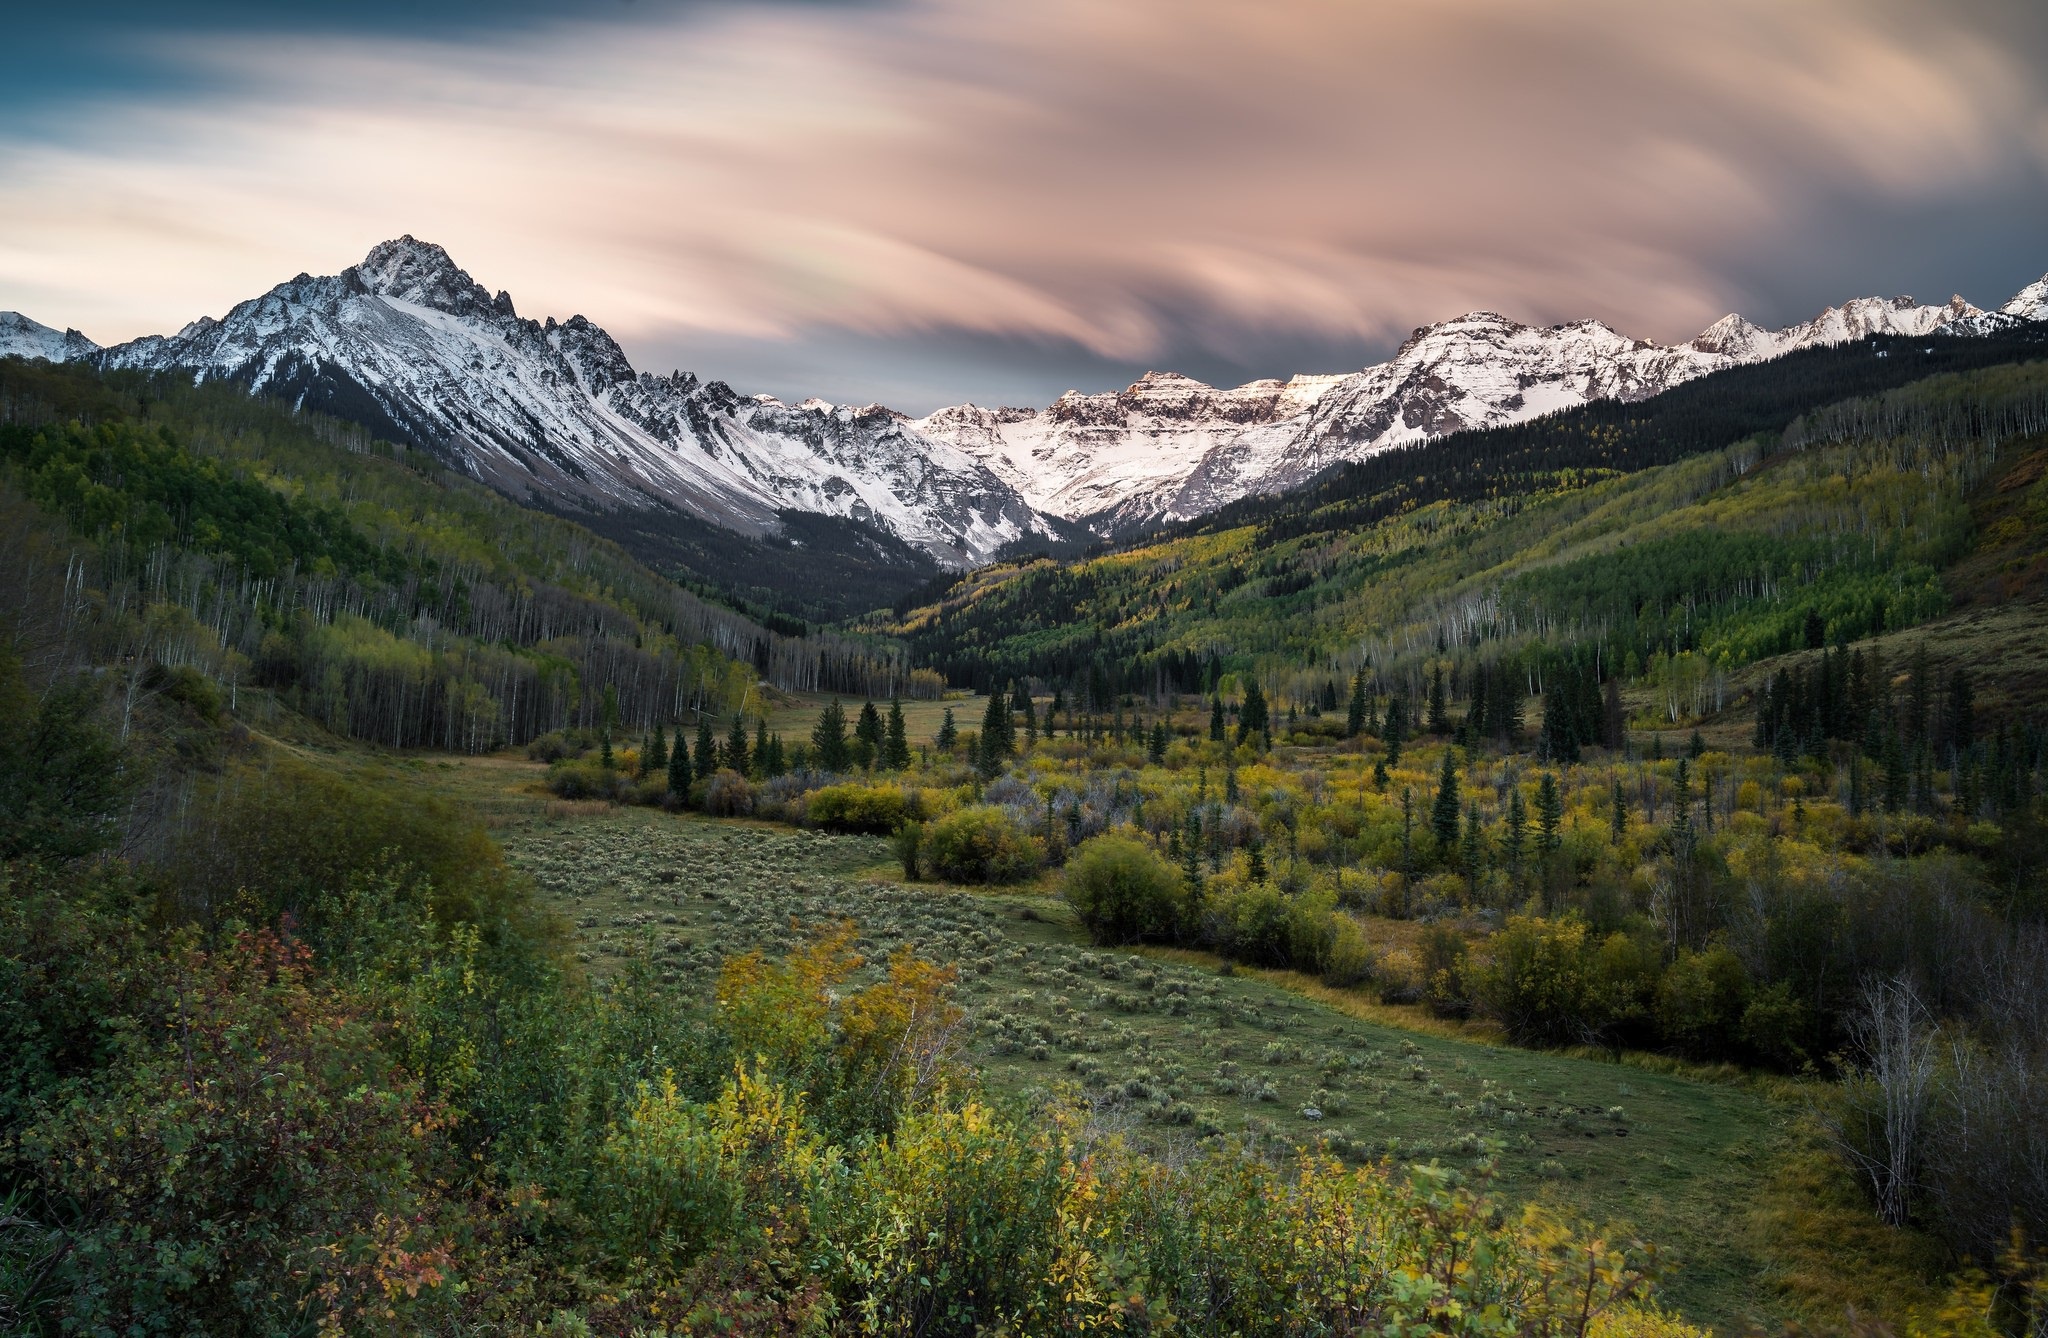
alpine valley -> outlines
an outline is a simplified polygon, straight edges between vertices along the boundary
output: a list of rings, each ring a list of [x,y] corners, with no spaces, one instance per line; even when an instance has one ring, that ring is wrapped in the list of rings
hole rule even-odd
[[[2048,278],[1988,312],[1957,297],[1942,305],[1863,297],[1778,331],[1730,314],[1687,343],[1667,346],[1628,337],[1595,320],[1539,329],[1483,311],[1417,329],[1388,362],[1346,374],[1307,374],[1221,389],[1169,372],[1152,372],[1119,392],[1067,392],[1044,409],[957,405],[914,419],[881,405],[789,404],[689,374],[637,372],[615,340],[586,318],[521,318],[508,292],[489,293],[438,246],[408,236],[375,246],[361,263],[327,278],[301,274],[217,318],[201,317],[178,332],[101,348],[76,330],[57,331],[13,312],[0,313],[0,354],[228,380],[299,407],[353,421],[527,504],[572,517],[664,568],[763,606],[825,618],[872,608],[943,572],[968,569],[1010,551],[1057,550],[1199,516],[1249,496],[1291,490],[1332,466],[1461,430],[1507,425],[1598,400],[1639,401],[1722,369],[1876,335],[1984,335],[2048,316]],[[822,556],[849,572],[844,588],[821,596],[802,571]]]

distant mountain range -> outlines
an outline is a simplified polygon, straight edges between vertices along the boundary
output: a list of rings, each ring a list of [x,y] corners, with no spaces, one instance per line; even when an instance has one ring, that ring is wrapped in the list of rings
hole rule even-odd
[[[799,534],[806,514],[868,525],[946,568],[972,567],[1009,547],[1194,517],[1250,494],[1288,490],[1334,464],[1451,431],[1509,423],[1602,398],[1642,399],[1719,369],[1875,334],[1977,335],[2048,317],[2048,278],[1993,309],[1865,297],[1775,332],[1729,315],[1686,344],[1667,346],[1629,338],[1595,320],[1539,329],[1484,311],[1418,329],[1387,362],[1349,374],[1294,376],[1221,390],[1170,372],[1153,372],[1120,392],[1064,394],[1044,409],[955,406],[915,419],[878,405],[789,404],[682,373],[638,373],[606,332],[579,315],[562,322],[520,318],[509,295],[482,288],[439,247],[407,237],[375,246],[363,262],[329,278],[301,275],[215,318],[113,347],[0,312],[0,353],[223,378],[370,426],[516,498],[560,513],[631,518],[631,533],[689,529],[699,545],[725,530],[754,540]]]

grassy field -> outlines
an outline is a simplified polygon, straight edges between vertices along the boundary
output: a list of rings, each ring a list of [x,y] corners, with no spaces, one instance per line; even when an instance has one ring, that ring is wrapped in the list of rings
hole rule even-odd
[[[939,730],[946,710],[952,709],[957,727],[962,731],[979,729],[986,707],[986,697],[958,694],[939,701],[902,700],[907,739],[913,748],[933,742]],[[779,702],[767,715],[768,729],[780,733],[789,744],[808,740],[821,711],[832,698],[832,694],[796,693],[779,695]],[[861,708],[861,699],[842,695],[840,700],[847,716],[849,734]],[[887,702],[878,702],[877,707],[886,715]]]
[[[538,767],[505,757],[412,767],[421,785],[456,794],[491,822],[510,857],[578,929],[578,954],[599,976],[634,954],[650,954],[674,987],[705,998],[724,958],[753,947],[780,954],[804,940],[805,926],[851,917],[872,967],[901,945],[958,966],[972,1055],[992,1096],[1017,1098],[1070,1083],[1108,1120],[1164,1151],[1214,1133],[1248,1133],[1284,1146],[1318,1143],[1350,1159],[1389,1157],[1471,1169],[1490,1158],[1497,1192],[1508,1204],[1533,1199],[1641,1236],[1664,1250],[1670,1300],[1692,1317],[1729,1329],[1786,1316],[1749,1214],[1786,1149],[1795,1109],[1751,1090],[1593,1059],[1513,1049],[1447,1024],[1410,1028],[1375,1019],[1378,1006],[1307,997],[1259,973],[1226,972],[1192,954],[1111,952],[1090,948],[1057,899],[894,883],[884,841],[550,800],[537,788]]]

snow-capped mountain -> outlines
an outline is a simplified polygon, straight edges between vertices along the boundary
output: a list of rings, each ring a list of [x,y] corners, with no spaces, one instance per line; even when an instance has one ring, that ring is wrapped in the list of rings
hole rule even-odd
[[[0,357],[17,356],[33,360],[60,362],[84,357],[96,352],[99,346],[75,329],[57,331],[15,312],[0,312]]]
[[[508,294],[487,292],[436,246],[407,237],[375,247],[362,263],[331,277],[299,276],[215,319],[100,351],[77,330],[60,333],[12,313],[0,313],[0,353],[231,378],[416,444],[518,499],[558,510],[675,511],[679,526],[705,521],[756,537],[778,531],[788,510],[855,519],[890,533],[949,567],[971,566],[1026,535],[1053,536],[1075,520],[1104,535],[1160,519],[1187,519],[1249,494],[1284,491],[1336,463],[1454,431],[1505,424],[1604,398],[1642,399],[1719,369],[1876,334],[1980,334],[2048,317],[2048,277],[1987,312],[1961,299],[1925,306],[1909,298],[1861,298],[1775,331],[1729,314],[1686,343],[1668,346],[1631,338],[1596,320],[1539,328],[1480,311],[1416,330],[1389,361],[1352,373],[1298,376],[1219,389],[1171,372],[1152,372],[1120,392],[1064,394],[1043,410],[957,405],[914,420],[886,408],[741,396],[723,383],[636,372],[616,342],[589,320],[521,319]]]
[[[668,508],[752,536],[777,532],[782,509],[852,518],[889,532],[949,567],[971,566],[1018,537],[1050,528],[1009,484],[967,453],[906,430],[904,417],[877,406],[850,408],[809,401],[795,407],[681,373],[659,376],[636,372],[611,336],[579,315],[564,322],[522,319],[505,291],[492,296],[436,246],[407,237],[377,245],[361,263],[330,277],[299,276],[215,319],[202,317],[174,335],[145,337],[98,353],[103,365],[221,377],[369,424],[385,435],[412,442],[521,501],[569,511]]]
[[[1942,305],[1922,305],[1907,297],[1855,299],[1802,324],[1772,331],[1730,314],[1687,343],[1668,346],[1630,338],[1595,320],[1541,329],[1482,311],[1416,330],[1389,361],[1352,374],[1258,381],[1226,391],[1170,373],[1151,372],[1123,392],[1097,395],[1067,393],[1043,410],[954,407],[935,412],[913,425],[928,437],[952,442],[1016,486],[1032,506],[1107,533],[1151,520],[1191,518],[1248,494],[1277,492],[1298,485],[1330,465],[1448,432],[1515,422],[1602,398],[1641,399],[1725,367],[1774,358],[1800,348],[1851,341],[1875,334],[1979,334],[2048,316],[2048,278],[1988,313],[1957,297]]]

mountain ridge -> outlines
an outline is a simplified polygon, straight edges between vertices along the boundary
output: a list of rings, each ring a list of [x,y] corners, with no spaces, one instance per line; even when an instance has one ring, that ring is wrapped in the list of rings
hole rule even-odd
[[[361,262],[329,277],[302,273],[218,317],[103,349],[75,330],[59,332],[14,313],[0,313],[0,353],[233,380],[415,445],[516,499],[676,549],[762,541],[804,544],[790,518],[807,514],[872,530],[943,569],[969,568],[1004,553],[1089,532],[1104,538],[1195,518],[1249,496],[1282,493],[1339,464],[1464,430],[1512,424],[1598,400],[1640,401],[1714,371],[1874,335],[1979,335],[2048,317],[2048,277],[1989,311],[1956,297],[1934,306],[1907,297],[1854,299],[1776,331],[1731,313],[1680,345],[1634,339],[1595,319],[1538,328],[1483,309],[1416,329],[1388,360],[1354,372],[1306,373],[1219,388],[1170,370],[1152,370],[1120,391],[1063,393],[1044,408],[949,406],[916,418],[883,406],[743,395],[721,381],[637,371],[615,339],[585,316],[522,318],[509,292],[487,290],[437,245],[406,236],[374,246]]]

